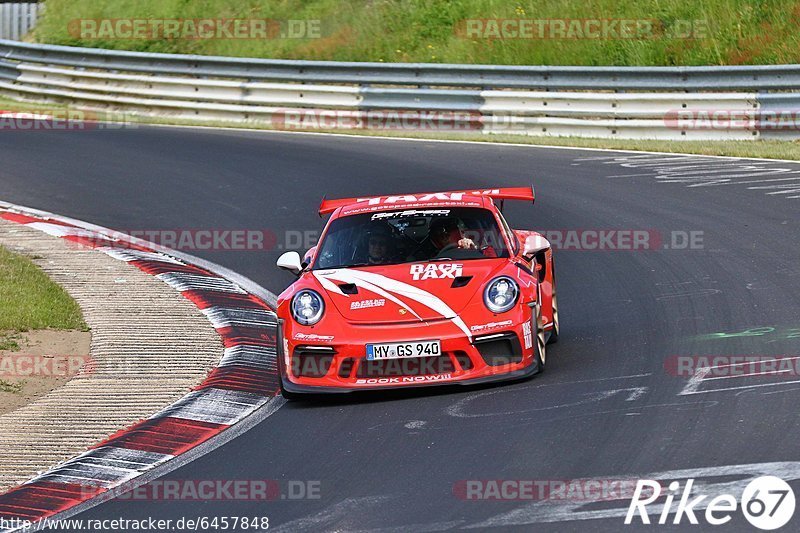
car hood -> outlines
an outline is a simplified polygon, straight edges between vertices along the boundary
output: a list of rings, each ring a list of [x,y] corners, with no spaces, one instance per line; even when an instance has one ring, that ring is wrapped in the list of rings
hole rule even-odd
[[[456,262],[409,263],[393,265],[313,271],[313,275],[327,295],[328,299],[346,320],[356,323],[391,323],[455,319],[484,286],[484,282],[507,264],[507,259],[479,259]]]

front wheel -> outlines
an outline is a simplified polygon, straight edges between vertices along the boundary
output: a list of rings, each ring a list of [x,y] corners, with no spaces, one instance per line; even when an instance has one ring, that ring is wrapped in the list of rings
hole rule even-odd
[[[559,337],[560,329],[558,312],[558,308],[557,297],[554,283],[553,287],[552,302],[552,323],[553,325],[549,337],[547,341],[548,344],[553,344],[557,342]]]
[[[556,343],[558,340],[560,332],[560,326],[558,310],[558,304],[556,286],[556,276],[554,262],[554,258],[551,266],[552,270],[552,295],[551,299],[552,303],[552,327],[547,343],[552,344]]]

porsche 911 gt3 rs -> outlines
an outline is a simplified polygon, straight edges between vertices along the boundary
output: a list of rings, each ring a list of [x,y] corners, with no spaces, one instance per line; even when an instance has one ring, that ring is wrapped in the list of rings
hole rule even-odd
[[[299,278],[279,296],[277,310],[280,334],[278,355],[283,395],[290,398],[305,393],[348,392],[380,388],[395,388],[437,384],[468,384],[523,378],[545,370],[547,344],[558,340],[559,329],[553,253],[547,239],[532,230],[511,230],[501,212],[504,200],[535,200],[533,187],[506,188],[324,200],[319,209],[320,217],[332,213],[318,243],[302,257],[296,252],[287,252],[278,259],[278,266],[295,273]]]

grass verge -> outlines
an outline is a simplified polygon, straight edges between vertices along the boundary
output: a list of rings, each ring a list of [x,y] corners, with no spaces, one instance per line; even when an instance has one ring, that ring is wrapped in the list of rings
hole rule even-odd
[[[800,63],[800,2],[793,0],[706,0],[697,3],[684,0],[519,0],[512,2],[504,0],[274,0],[205,0],[197,3],[184,0],[49,0],[33,36],[39,42],[141,51],[272,58],[353,61],[476,63],[527,65],[699,65]],[[200,39],[194,25],[186,26],[183,20],[218,19],[271,20],[270,32],[261,37],[248,30],[238,37],[218,31]],[[125,27],[103,26],[98,22],[115,20],[177,21],[179,31],[166,35],[160,30],[130,38]],[[586,21],[606,26],[591,28]],[[504,23],[503,34],[496,31]]]
[[[16,342],[16,334],[20,332],[43,329],[74,330],[88,331],[77,303],[67,294],[65,290],[54,282],[28,258],[11,252],[0,245],[0,332],[5,333],[0,339],[0,349],[18,349]]]

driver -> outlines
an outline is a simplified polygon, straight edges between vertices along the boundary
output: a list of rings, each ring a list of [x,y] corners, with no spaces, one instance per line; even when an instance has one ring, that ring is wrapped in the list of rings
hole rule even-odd
[[[374,227],[370,230],[368,238],[368,253],[367,262],[370,264],[388,264],[391,260],[392,235],[390,229],[384,225]]]
[[[429,233],[431,241],[439,252],[455,249],[470,250],[475,250],[478,248],[472,239],[465,237],[461,226],[456,218],[435,219],[431,224],[429,229]]]

